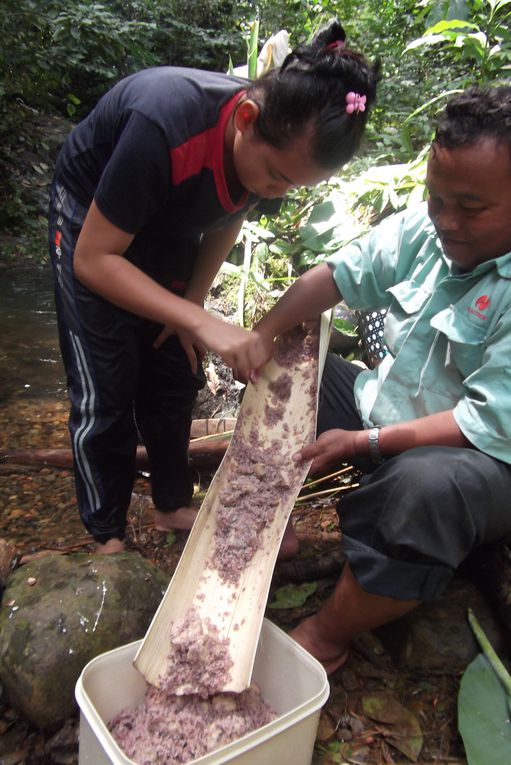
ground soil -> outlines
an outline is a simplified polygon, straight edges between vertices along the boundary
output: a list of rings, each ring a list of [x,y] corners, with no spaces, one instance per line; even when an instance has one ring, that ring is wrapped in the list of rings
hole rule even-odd
[[[399,763],[414,761],[426,763],[465,763],[462,744],[457,731],[456,708],[459,676],[448,672],[423,675],[406,672],[395,666],[375,636],[367,634],[356,643],[346,665],[330,678],[331,696],[322,712],[314,756],[314,765],[330,765],[334,763]],[[92,541],[81,525],[75,503],[72,471],[53,467],[18,465],[4,460],[0,464],[0,536],[14,546],[20,556],[32,555],[48,550],[63,552],[92,551]],[[331,590],[338,574],[340,563],[340,537],[333,499],[323,499],[297,505],[291,516],[302,545],[297,561],[277,564],[269,602],[273,602],[277,588],[292,581],[291,591],[299,592],[303,579],[316,582],[316,591],[300,606],[267,609],[267,616],[286,630],[317,608]],[[0,761],[2,765],[59,763],[73,765],[77,762],[78,738],[76,716],[54,734],[44,734],[35,730],[5,703],[0,708]],[[4,455],[13,449],[67,446],[66,401],[11,399],[0,410],[0,454]],[[148,477],[139,473],[129,517],[128,546],[168,572],[173,572],[186,540],[186,533],[167,534],[155,531],[151,521]],[[394,711],[388,720],[371,719],[367,713],[375,695],[385,694]],[[196,503],[198,507],[211,478],[211,471],[196,472]],[[422,735],[422,747],[417,755],[417,736]]]

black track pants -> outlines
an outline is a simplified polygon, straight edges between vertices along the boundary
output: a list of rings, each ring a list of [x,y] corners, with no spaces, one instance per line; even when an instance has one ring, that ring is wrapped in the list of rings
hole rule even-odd
[[[135,476],[135,456],[139,432],[149,455],[153,496],[156,507],[165,513],[190,503],[193,489],[188,463],[188,447],[192,409],[198,390],[204,386],[203,371],[193,374],[184,351],[175,337],[171,337],[157,351],[151,346],[161,327],[116,307],[82,285],[73,276],[73,254],[86,211],[61,185],[53,184],[50,209],[50,251],[55,279],[56,304],[61,350],[66,372],[71,409],[69,423],[74,459],[77,499],[83,523],[96,540],[103,543],[113,537],[124,538],[126,518]]]

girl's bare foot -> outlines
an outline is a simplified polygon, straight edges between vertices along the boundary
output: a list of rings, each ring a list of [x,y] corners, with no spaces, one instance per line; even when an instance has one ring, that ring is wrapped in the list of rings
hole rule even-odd
[[[321,637],[315,614],[302,622],[293,630],[288,634],[296,641],[322,664],[328,676],[344,665],[348,657],[348,647],[331,641]]]
[[[103,544],[96,542],[95,552],[98,554],[105,554],[116,553],[121,552],[125,550],[125,545],[124,541],[117,538],[112,538]]]
[[[174,511],[164,513],[154,509],[154,526],[157,531],[190,530],[191,529],[199,511],[189,507],[182,507]]]

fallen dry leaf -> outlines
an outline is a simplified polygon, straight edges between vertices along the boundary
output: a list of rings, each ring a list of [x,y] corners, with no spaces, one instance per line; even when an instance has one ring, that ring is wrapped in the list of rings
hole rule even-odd
[[[422,748],[423,737],[420,725],[415,715],[399,703],[394,697],[387,693],[376,693],[369,695],[365,695],[362,700],[364,713],[370,718],[380,723],[384,723],[388,728],[384,732],[385,740],[411,760],[416,763]]]

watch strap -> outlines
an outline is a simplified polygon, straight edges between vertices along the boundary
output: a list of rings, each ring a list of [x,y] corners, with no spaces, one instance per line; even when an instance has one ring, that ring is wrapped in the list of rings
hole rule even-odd
[[[379,439],[380,431],[380,427],[374,427],[369,430],[368,434],[369,444],[369,454],[371,461],[375,464],[381,464],[384,460],[380,450]]]

